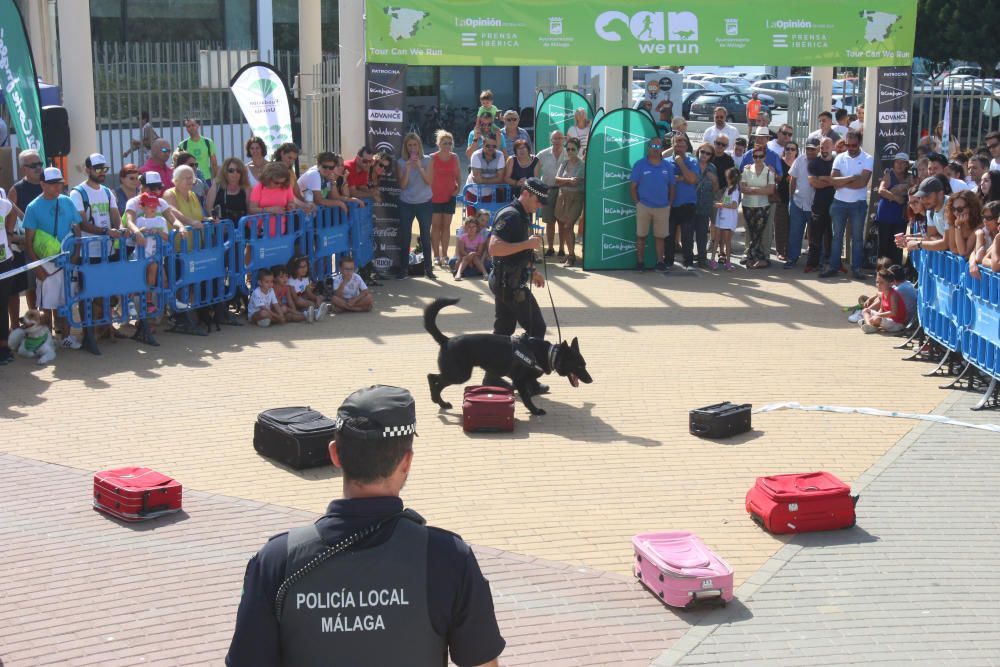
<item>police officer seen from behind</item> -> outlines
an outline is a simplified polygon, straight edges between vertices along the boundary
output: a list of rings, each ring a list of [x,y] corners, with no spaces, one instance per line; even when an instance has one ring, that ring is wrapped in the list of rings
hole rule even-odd
[[[541,236],[531,234],[531,218],[539,207],[547,203],[548,188],[540,178],[531,177],[526,180],[518,199],[496,214],[489,244],[489,253],[493,260],[493,268],[489,278],[489,284],[495,298],[495,313],[494,334],[513,335],[518,323],[529,336],[542,339],[546,331],[546,325],[539,307],[530,289],[531,283],[542,288],[545,283],[542,275],[534,270],[535,252],[544,249]],[[506,383],[487,374],[483,384],[494,385]],[[548,387],[536,383],[535,393],[546,393]]]
[[[444,667],[449,658],[460,667],[495,664],[505,645],[496,622],[490,588],[469,546],[457,535],[427,525],[413,510],[405,510],[399,494],[409,474],[413,456],[412,445],[416,427],[414,399],[406,389],[377,385],[351,393],[338,410],[336,439],[330,445],[330,458],[343,472],[343,499],[333,501],[314,524],[274,536],[247,565],[234,635],[225,663],[232,667],[257,666]]]

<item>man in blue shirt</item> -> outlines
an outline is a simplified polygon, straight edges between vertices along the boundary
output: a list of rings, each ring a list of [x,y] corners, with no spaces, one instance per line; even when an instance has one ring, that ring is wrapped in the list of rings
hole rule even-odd
[[[44,258],[37,255],[35,249],[37,235],[43,233],[59,242],[69,235],[78,233],[79,215],[72,200],[63,194],[64,180],[62,173],[58,168],[51,167],[44,170],[41,182],[42,194],[34,199],[24,211],[25,247],[29,263]],[[63,289],[64,271],[56,267],[55,261],[49,261],[33,269],[37,279],[38,309],[55,310],[66,304]],[[63,346],[77,349],[82,345],[70,335],[68,321],[56,317],[56,330],[64,335]],[[38,238],[40,248],[50,239]]]
[[[662,158],[663,142],[658,136],[648,140],[646,156],[637,161],[633,167],[630,179],[631,196],[636,205],[637,264],[636,269],[641,272],[645,270],[644,262],[646,241],[651,225],[653,230],[657,262],[655,266],[656,271],[666,272],[667,268],[664,259],[665,238],[667,234],[670,209],[670,202],[674,195],[675,168],[672,164]]]
[[[681,132],[674,132],[672,139],[673,156],[672,162],[675,169],[673,193],[671,202],[672,206],[669,224],[669,235],[666,241],[665,263],[668,269],[674,264],[678,227],[681,232],[681,243],[683,252],[684,270],[694,271],[694,255],[693,251],[695,220],[695,207],[697,200],[696,184],[701,171],[698,161],[689,154],[690,148],[686,135]]]

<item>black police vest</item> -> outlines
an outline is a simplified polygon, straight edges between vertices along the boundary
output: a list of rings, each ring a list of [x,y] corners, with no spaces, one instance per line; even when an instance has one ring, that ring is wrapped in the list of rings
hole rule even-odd
[[[427,558],[428,528],[403,518],[396,522],[392,536],[380,546],[334,555],[289,587],[279,622],[282,665],[298,667],[342,665],[354,667],[399,665],[443,667],[447,661],[447,641],[433,629],[427,604]],[[289,531],[289,565],[306,563],[327,548],[314,525]]]
[[[528,266],[533,257],[533,251],[526,250],[506,256],[493,256],[494,271],[503,287],[514,288],[525,285],[530,278]],[[506,224],[518,224],[522,232],[514,242],[526,241],[531,233],[530,217],[526,214],[518,203],[514,202],[500,210],[495,216],[494,225],[494,234],[501,219]]]

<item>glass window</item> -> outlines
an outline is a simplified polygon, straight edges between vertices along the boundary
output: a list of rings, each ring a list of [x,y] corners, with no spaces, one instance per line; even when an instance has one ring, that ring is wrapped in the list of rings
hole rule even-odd
[[[518,107],[518,98],[517,83],[515,73],[517,68],[511,67],[480,67],[480,90],[490,89],[494,96],[494,104],[502,111]],[[478,109],[478,91],[474,90],[469,92],[475,105]]]

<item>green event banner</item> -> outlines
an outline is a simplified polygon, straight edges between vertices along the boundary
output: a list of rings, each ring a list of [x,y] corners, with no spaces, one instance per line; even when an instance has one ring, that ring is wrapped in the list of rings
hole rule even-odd
[[[749,2],[745,0],[703,0],[665,3],[648,0],[440,0],[366,0],[366,52],[368,61],[417,65],[637,65],[704,65],[883,66],[912,64],[918,0],[839,0],[835,2]]]
[[[576,91],[566,90],[558,90],[547,96],[538,106],[535,122],[535,153],[550,146],[550,134],[557,129],[566,134],[575,123],[575,110],[582,107],[586,110],[588,119],[593,119],[593,110],[585,97]]]
[[[593,125],[588,144],[585,176],[586,188],[583,268],[589,270],[634,269],[636,264],[636,208],[631,196],[630,181],[632,166],[645,155],[647,140],[659,136],[649,114],[629,109],[618,109],[601,116]],[[645,265],[652,266],[656,264],[654,243],[650,237],[647,242]]]
[[[18,146],[22,149],[33,149],[38,151],[43,162],[45,157],[40,99],[32,54],[21,14],[14,0],[0,0],[0,80],[11,121],[11,132],[17,136]]]

